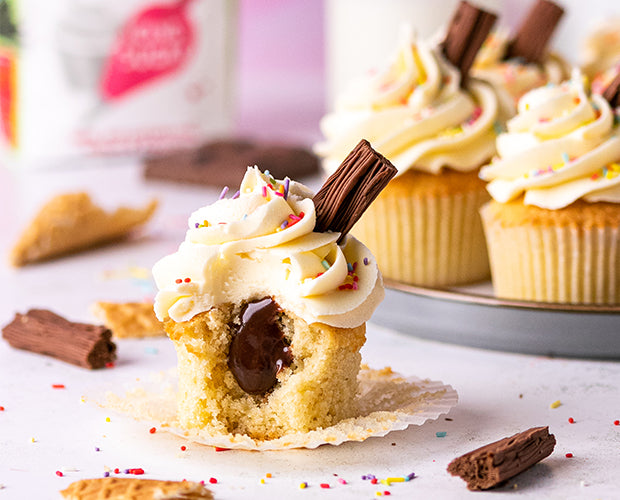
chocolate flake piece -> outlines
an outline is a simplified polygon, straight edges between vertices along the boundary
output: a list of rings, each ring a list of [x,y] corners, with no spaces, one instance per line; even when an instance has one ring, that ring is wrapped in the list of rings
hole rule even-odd
[[[497,18],[495,14],[480,9],[463,0],[459,5],[448,27],[446,37],[442,44],[443,53],[451,63],[461,71],[461,85],[466,82],[469,70],[474,61],[476,55],[492,28]]]
[[[318,158],[305,148],[291,145],[254,142],[242,139],[223,139],[206,143],[194,149],[172,152],[146,158],[144,162],[144,174],[145,178],[215,186],[237,186],[240,179],[246,171],[248,166],[258,165],[263,171],[268,169],[275,178],[282,178],[287,175],[293,179],[317,173],[319,168]]]
[[[556,27],[564,13],[564,9],[554,2],[547,0],[538,0],[533,6],[518,30],[516,35],[507,48],[505,59],[521,57],[527,62],[532,63],[542,63],[548,43]]]
[[[340,240],[344,237],[387,184],[397,174],[397,169],[384,157],[373,149],[367,140],[362,139],[346,158],[336,171],[329,177],[313,199],[316,211],[316,218],[315,231],[324,232],[329,230],[341,233]]]
[[[81,367],[92,369],[102,368],[116,359],[116,346],[111,340],[112,332],[103,326],[71,322],[49,310],[33,309],[24,314],[17,313],[13,321],[4,327],[2,331],[3,336],[12,347],[50,356]]]
[[[612,108],[617,108],[620,104],[620,72],[619,72],[605,90],[602,95],[609,103]]]
[[[556,442],[554,435],[549,433],[548,427],[536,427],[484,446],[455,459],[449,464],[447,469],[453,476],[459,476],[467,482],[468,490],[485,490],[497,486],[530,467],[551,454]]]

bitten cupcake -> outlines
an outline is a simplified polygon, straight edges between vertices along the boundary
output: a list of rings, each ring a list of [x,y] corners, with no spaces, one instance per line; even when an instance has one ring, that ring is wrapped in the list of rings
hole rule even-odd
[[[479,207],[489,199],[483,183],[478,176],[478,168],[488,162],[495,153],[495,122],[497,118],[497,99],[490,86],[473,79],[464,81],[475,54],[492,27],[496,17],[463,2],[453,19],[444,42],[439,46],[432,46],[406,35],[396,55],[386,69],[353,83],[348,91],[339,98],[334,111],[323,118],[321,127],[326,139],[314,148],[323,158],[324,169],[332,172],[339,160],[361,137],[365,137],[393,163],[398,173],[353,229],[353,233],[367,244],[374,254],[385,277],[406,283],[423,286],[443,286],[478,281],[490,276],[483,231],[478,214]]]
[[[248,169],[238,193],[195,211],[190,217],[187,235],[177,252],[158,261],[152,270],[158,289],[154,309],[177,349],[179,382],[178,417],[182,428],[206,430],[211,435],[241,434],[261,441],[331,426],[343,419],[356,416],[356,398],[361,357],[359,351],[365,340],[365,324],[385,292],[375,259],[366,247],[346,231],[392,176],[394,169],[364,141],[347,157],[347,161],[316,195],[303,185],[288,179],[278,180],[254,167]]]
[[[489,182],[488,189],[494,199],[481,210],[487,238],[495,292],[498,297],[547,302],[581,304],[616,304],[620,302],[620,136],[618,128],[614,126],[614,111],[606,99],[586,91],[582,75],[576,71],[570,80],[558,85],[550,84],[527,93],[519,102],[517,115],[507,123],[508,131],[497,138],[498,158],[481,170],[481,177]]]
[[[538,0],[530,10],[513,38],[510,37],[509,30],[504,28],[496,30],[488,36],[477,55],[471,71],[472,76],[487,82],[493,87],[498,96],[500,113],[500,119],[502,123],[516,114],[516,108],[519,98],[528,91],[547,83],[560,83],[569,76],[568,64],[556,54],[548,52],[547,45],[564,12],[560,6],[548,0]]]

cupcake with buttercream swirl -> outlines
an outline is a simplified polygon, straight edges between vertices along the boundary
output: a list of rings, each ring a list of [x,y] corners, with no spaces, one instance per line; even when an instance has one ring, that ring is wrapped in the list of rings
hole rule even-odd
[[[464,86],[460,71],[447,60],[440,45],[432,45],[416,39],[406,31],[396,53],[381,70],[370,72],[356,81],[337,99],[334,110],[323,118],[320,124],[325,140],[314,146],[327,172],[333,171],[342,155],[361,137],[368,139],[398,169],[398,173],[353,229],[353,233],[365,242],[376,256],[383,274],[390,279],[423,286],[440,286],[471,282],[487,278],[489,270],[482,228],[476,211],[489,198],[477,170],[494,156],[498,111],[497,97],[489,85],[470,77]]]
[[[589,92],[580,73],[574,72],[571,79],[559,85],[550,84],[528,92],[519,102],[517,115],[507,123],[507,132],[497,138],[498,158],[481,170],[481,177],[489,182],[488,188],[493,200],[482,209],[496,294],[503,297],[550,302],[590,304],[617,304],[620,299],[620,132],[615,123],[616,113],[602,96]]]

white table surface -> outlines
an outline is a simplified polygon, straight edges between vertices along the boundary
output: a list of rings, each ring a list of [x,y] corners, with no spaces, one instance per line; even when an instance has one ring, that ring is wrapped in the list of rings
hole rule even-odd
[[[210,447],[189,444],[163,431],[149,434],[151,424],[105,410],[92,403],[87,397],[104,389],[117,389],[175,365],[175,353],[169,340],[117,340],[119,361],[114,368],[95,371],[84,370],[47,357],[16,350],[0,339],[0,442],[0,499],[60,498],[58,491],[76,479],[102,477],[105,468],[144,468],[146,478],[206,480],[214,476],[218,482],[210,487],[218,498],[377,498],[376,492],[390,491],[393,498],[496,498],[501,497],[611,499],[620,496],[620,427],[613,424],[620,416],[620,363],[605,361],[555,359],[482,350],[427,341],[370,324],[362,357],[372,368],[391,366],[395,371],[450,383],[459,393],[460,402],[446,418],[366,441],[316,449],[275,452],[216,451]],[[164,254],[174,251],[184,235],[188,213],[216,199],[218,190],[143,181],[137,163],[130,161],[75,170],[17,173],[0,169],[2,252],[6,253],[31,215],[54,192],[87,189],[99,203],[110,208],[122,203],[137,205],[156,195],[162,204],[144,236],[133,241],[18,270],[0,264],[0,324],[6,325],[16,313],[35,307],[49,308],[72,320],[95,322],[88,309],[95,300],[139,300],[154,295],[152,282],[139,276]],[[495,440],[540,424],[549,426],[558,441],[552,456],[493,492],[470,493],[461,479],[449,476],[445,468],[454,457]],[[415,471],[417,479],[388,487],[360,479],[366,473],[380,478],[405,475]],[[416,310],[411,310],[411,331],[416,332]],[[65,384],[65,389],[52,389],[52,384]],[[321,489],[319,483],[330,483],[331,489]],[[298,488],[304,480],[309,486],[305,491]],[[57,477],[56,470],[65,470],[64,477]],[[448,434],[441,438],[435,435],[443,430]],[[558,399],[562,406],[549,408]],[[343,477],[349,484],[337,483]],[[269,472],[272,477],[260,482]]]

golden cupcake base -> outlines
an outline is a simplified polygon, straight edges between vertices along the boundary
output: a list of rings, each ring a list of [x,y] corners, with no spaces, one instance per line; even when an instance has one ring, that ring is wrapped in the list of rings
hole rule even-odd
[[[478,210],[489,198],[483,182],[478,178],[477,171],[464,173],[446,170],[438,175],[409,171],[391,181],[354,227],[352,231],[355,236],[366,244],[375,256],[382,273],[387,278],[414,285],[433,287],[465,284],[487,279],[490,273],[485,240]]]

